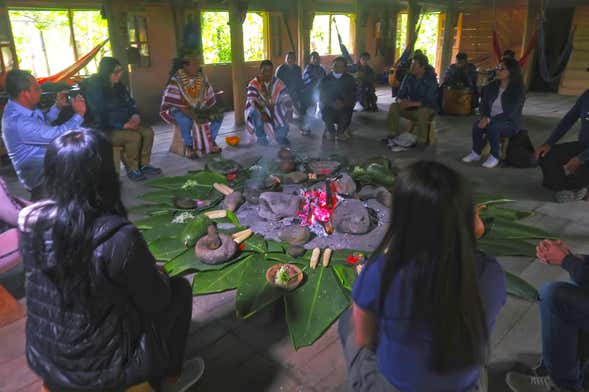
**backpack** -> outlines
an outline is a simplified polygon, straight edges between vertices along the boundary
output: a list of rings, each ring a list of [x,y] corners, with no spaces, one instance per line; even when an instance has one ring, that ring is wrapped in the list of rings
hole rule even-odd
[[[520,168],[529,168],[538,166],[534,156],[534,148],[528,134],[528,130],[520,130],[518,133],[510,138],[506,153],[505,163],[509,166]]]

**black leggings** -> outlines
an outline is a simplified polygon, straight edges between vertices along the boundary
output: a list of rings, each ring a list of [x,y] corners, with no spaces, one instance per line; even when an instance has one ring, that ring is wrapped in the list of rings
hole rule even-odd
[[[161,337],[166,343],[169,354],[169,362],[163,376],[168,377],[178,376],[181,372],[189,329],[192,316],[192,291],[190,283],[185,279],[181,277],[170,278],[171,298],[171,302],[168,308],[163,312],[157,315],[155,321],[156,325]]]
[[[584,164],[579,167],[574,174],[566,177],[563,167],[568,161],[586,149],[586,147],[577,142],[568,142],[570,143],[555,144],[545,156],[538,161],[543,173],[543,185],[547,188],[555,191],[568,190],[576,190],[585,187],[589,184],[589,165]]]

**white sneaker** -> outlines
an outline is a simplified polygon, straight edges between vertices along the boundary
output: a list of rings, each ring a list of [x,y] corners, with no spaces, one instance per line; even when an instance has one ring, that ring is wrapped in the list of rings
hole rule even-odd
[[[500,162],[499,160],[492,155],[489,155],[489,156],[481,166],[487,168],[494,168],[498,166]]]
[[[477,161],[480,161],[481,156],[473,151],[466,156],[462,158],[462,162],[469,163]]]
[[[175,383],[172,383],[165,381],[162,384],[161,392],[185,392],[197,382],[202,376],[204,372],[205,366],[204,360],[199,357],[194,358],[184,362],[181,375]]]

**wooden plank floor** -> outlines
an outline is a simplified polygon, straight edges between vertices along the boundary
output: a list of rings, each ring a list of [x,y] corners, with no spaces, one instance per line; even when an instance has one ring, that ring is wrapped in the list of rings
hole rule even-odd
[[[311,347],[296,351],[292,349],[281,306],[274,307],[247,321],[239,321],[234,318],[234,292],[193,298],[193,317],[187,349],[187,356],[200,355],[206,360],[206,371],[202,379],[192,391],[341,391],[345,382],[346,371],[335,325]],[[564,206],[552,203],[552,195],[540,186],[541,175],[537,169],[504,169],[488,170],[461,164],[458,159],[470,151],[470,130],[475,116],[454,117],[446,115],[435,119],[439,143],[435,156],[412,152],[392,154],[378,141],[388,134],[386,116],[390,94],[389,89],[383,88],[378,91],[381,113],[355,113],[353,127],[354,143],[322,143],[320,133],[305,138],[293,131],[291,138],[294,150],[312,156],[344,155],[354,161],[377,155],[389,156],[400,167],[420,158],[435,158],[459,170],[475,182],[482,191],[520,199],[517,206],[537,212],[529,223],[552,231],[573,245],[578,252],[589,252],[589,214],[586,202],[579,202]],[[515,362],[532,363],[540,351],[538,313],[535,305],[510,298],[497,321],[492,340],[491,392],[507,391],[503,378],[506,370],[513,368]],[[40,391],[40,383],[28,368],[24,354],[24,319],[0,329],[0,392],[25,391]],[[526,102],[524,125],[535,143],[540,143],[574,102],[574,97],[530,93]],[[192,162],[167,152],[171,139],[169,127],[163,124],[155,124],[156,136],[152,162],[169,175],[183,174],[186,170],[204,168],[205,161]],[[565,276],[560,270],[552,269],[525,258],[505,258],[500,260],[505,268],[526,278],[536,285]],[[247,165],[261,155],[274,156],[276,148],[251,146],[224,149],[223,156]],[[136,204],[136,196],[148,189],[144,185],[130,182],[123,176],[123,195],[127,207]],[[22,271],[17,270],[0,278],[0,282],[15,292],[22,292]],[[232,114],[227,114],[219,141],[227,134],[241,132],[232,127]],[[13,175],[7,173],[9,186],[17,195],[26,196]]]

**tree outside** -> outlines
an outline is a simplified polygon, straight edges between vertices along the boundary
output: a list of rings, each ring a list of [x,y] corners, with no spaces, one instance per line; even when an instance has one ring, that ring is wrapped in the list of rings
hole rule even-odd
[[[202,44],[203,52],[204,64],[227,63],[231,63],[231,53],[230,28],[228,24],[229,20],[229,16],[228,12],[214,12],[209,11],[201,13]]]
[[[337,33],[338,29],[342,39],[342,43],[351,51],[351,19],[348,15],[340,14],[318,14],[315,15],[311,32],[311,51],[316,51],[321,55],[337,55],[341,54]]]
[[[265,52],[264,27],[264,16],[262,13],[250,12],[247,15],[243,25],[244,37],[244,53],[245,61],[259,61],[264,60],[266,56]]]
[[[28,10],[8,10],[20,68],[30,70],[36,77],[42,77],[54,74],[70,66],[76,61],[67,10],[42,11]],[[108,28],[107,21],[101,18],[99,11],[83,10],[73,10],[73,28],[78,57],[83,56],[99,43],[108,37]],[[102,56],[111,54],[110,45],[108,42],[98,55],[79,73],[88,74],[96,72],[98,62]]]

